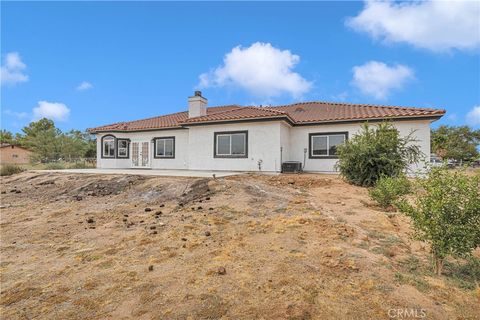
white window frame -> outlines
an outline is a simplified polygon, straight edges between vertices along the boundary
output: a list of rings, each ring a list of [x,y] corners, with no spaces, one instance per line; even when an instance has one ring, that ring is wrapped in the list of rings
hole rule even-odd
[[[248,132],[244,131],[240,131],[242,132],[235,132],[215,133],[215,155],[213,156],[220,158],[224,157],[227,158],[244,158],[248,156],[248,145],[247,147],[248,139]],[[235,135],[242,135],[243,137],[244,148],[243,149],[243,153],[239,154],[232,154],[232,136]],[[228,137],[229,139],[229,153],[219,153],[219,137]]]
[[[116,138],[113,136],[110,136],[102,138],[102,157],[105,158],[115,158],[116,146],[115,147],[116,142]],[[105,152],[105,144],[107,143],[111,143],[113,147],[113,155],[107,154]],[[110,151],[112,148],[112,147],[109,149]]]
[[[175,138],[173,137],[167,137],[163,138],[159,137],[161,138],[155,138],[155,142],[154,144],[155,148],[155,152],[154,154],[155,158],[175,158]],[[172,155],[159,155],[157,152],[158,147],[159,143],[163,143],[163,149],[165,154],[165,150],[166,142],[167,141],[169,140],[172,141]]]
[[[129,158],[129,143],[128,139],[123,139],[119,138],[121,139],[117,139],[117,157],[120,158]],[[119,145],[121,141],[125,141],[126,143],[126,147],[120,147]],[[122,149],[125,153],[123,156],[121,153]]]
[[[338,158],[338,154],[330,154],[330,138],[338,136],[339,137],[343,137],[343,144],[348,138],[348,133],[346,132],[339,132],[337,133],[314,133],[310,134],[310,155],[309,153],[310,158]],[[314,153],[313,144],[314,138],[326,138],[327,145],[326,148],[327,153],[323,155],[315,155]]]

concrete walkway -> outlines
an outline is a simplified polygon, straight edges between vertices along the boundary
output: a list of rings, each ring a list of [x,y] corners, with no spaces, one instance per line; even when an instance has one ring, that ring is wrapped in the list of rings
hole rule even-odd
[[[31,170],[37,172],[44,172],[67,173],[99,174],[135,175],[154,176],[188,177],[212,177],[214,173],[216,177],[223,177],[237,175],[242,174],[241,172],[225,171],[207,171],[185,170],[169,170],[147,169],[65,169],[61,170]]]

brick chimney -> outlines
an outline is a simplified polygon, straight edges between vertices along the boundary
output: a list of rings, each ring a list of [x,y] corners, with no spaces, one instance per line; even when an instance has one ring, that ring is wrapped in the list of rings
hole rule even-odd
[[[188,100],[189,114],[189,118],[192,118],[206,115],[207,113],[207,99],[203,97],[201,91],[195,91],[194,96],[189,97]]]

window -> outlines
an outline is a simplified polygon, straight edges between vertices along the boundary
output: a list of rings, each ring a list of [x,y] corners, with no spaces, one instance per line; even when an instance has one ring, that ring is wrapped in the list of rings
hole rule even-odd
[[[345,142],[348,138],[348,132],[338,132],[334,133],[313,133],[309,135],[310,154],[310,158],[337,158],[337,146]]]
[[[154,139],[155,149],[155,158],[174,158],[175,156],[175,137],[164,137],[160,138],[156,138]]]
[[[248,131],[236,131],[234,132],[218,132],[214,133],[214,157],[221,158],[221,157],[228,158],[244,158],[248,157]]]
[[[104,136],[102,139],[102,157],[105,158],[114,158],[115,156],[115,137],[111,135],[107,135],[109,136]]]
[[[117,139],[117,157],[120,158],[128,158],[129,156],[129,140],[127,139]]]

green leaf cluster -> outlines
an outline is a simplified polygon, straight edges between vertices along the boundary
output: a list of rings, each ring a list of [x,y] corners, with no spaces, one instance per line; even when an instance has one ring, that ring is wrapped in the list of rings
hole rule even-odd
[[[444,259],[449,255],[457,257],[465,257],[471,255],[472,251],[480,245],[480,175],[473,176],[462,171],[450,170],[443,168],[434,168],[425,179],[419,179],[413,202],[402,200],[398,205],[401,211],[407,214],[412,220],[416,238],[430,244],[437,273],[441,273]]]
[[[402,175],[410,164],[417,162],[420,160],[422,154],[418,145],[413,137],[413,132],[406,136],[401,136],[397,129],[389,122],[385,122],[375,126],[372,126],[367,123],[363,125],[358,133],[337,148],[339,159],[337,167],[340,172],[350,183],[361,186],[374,186],[379,179],[384,176],[391,177]]]

